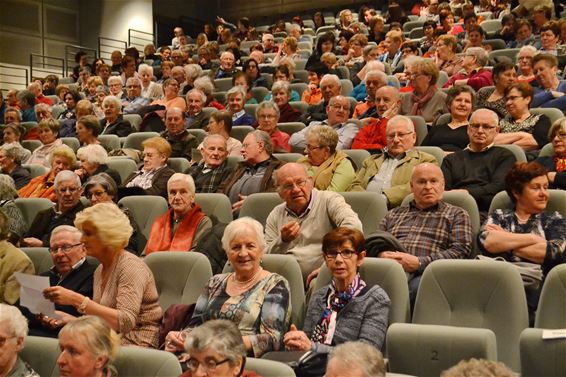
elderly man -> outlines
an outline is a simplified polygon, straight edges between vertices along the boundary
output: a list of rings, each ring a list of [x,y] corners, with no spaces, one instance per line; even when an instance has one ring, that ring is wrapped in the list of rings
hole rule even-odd
[[[56,199],[56,203],[54,207],[38,212],[22,242],[27,246],[34,247],[48,247],[50,244],[50,239],[53,229],[60,225],[73,225],[76,214],[85,208],[80,199],[82,192],[80,177],[74,172],[68,170],[64,170],[59,172],[55,178],[54,184]]]
[[[227,161],[228,152],[227,151],[226,138],[219,134],[213,134],[205,137],[202,144],[199,148],[203,158],[199,163],[190,167],[185,173],[193,177],[195,184],[197,193],[213,193],[218,191],[220,184],[226,180],[232,171],[232,168],[228,166]]]
[[[195,248],[204,233],[212,227],[212,222],[195,202],[195,183],[190,175],[179,173],[175,173],[169,179],[167,184],[168,200],[170,208],[166,213],[156,218],[152,226],[145,253],[147,255],[153,252],[165,251],[169,250],[174,251],[190,251]]]
[[[22,122],[37,121],[34,110],[35,102],[35,94],[28,90],[23,90],[18,92],[17,96],[18,104],[19,109],[20,107]]]
[[[142,108],[146,106],[151,102],[151,98],[146,98],[141,96],[142,88],[141,79],[135,77],[131,77],[127,79],[126,85],[127,93],[126,97],[122,103],[123,108],[122,110],[124,114],[135,114],[139,113]]]
[[[50,282],[50,286],[60,286],[81,294],[86,297],[92,298],[93,294],[93,276],[97,265],[90,261],[86,257],[86,250],[84,246],[81,242],[82,232],[70,225],[62,225],[53,229],[51,237],[49,250],[53,263],[53,267],[49,270],[40,274],[40,276],[47,276]],[[57,337],[59,331],[63,324],[53,318],[45,318],[45,316],[37,316],[31,313],[24,307],[19,307],[28,319],[30,327],[30,335],[52,337]],[[55,304],[55,309],[74,316],[80,316],[74,306]]]
[[[54,105],[53,104],[53,101],[45,96],[43,93],[43,89],[41,83],[36,81],[29,84],[27,89],[35,95],[35,104],[44,103],[50,106]]]
[[[415,197],[408,206],[395,208],[387,214],[380,224],[379,229],[390,233],[398,242],[403,250],[380,250],[378,257],[396,260],[410,276],[409,285],[411,303],[414,303],[416,296],[421,276],[428,264],[439,259],[463,259],[470,256],[472,245],[472,234],[470,218],[465,210],[442,201],[444,189],[444,181],[442,172],[437,165],[429,163],[423,163],[415,166],[410,182],[411,191]]]
[[[374,45],[366,45],[363,50],[363,62],[358,62],[354,63],[352,67],[349,69],[350,73],[350,77],[353,85],[355,86],[359,85],[362,81],[366,73],[362,72],[364,67],[370,62],[375,61],[379,56],[379,51],[380,51],[378,47]],[[364,73],[361,75],[360,77],[360,73]],[[378,62],[382,64],[384,63]]]
[[[433,156],[415,149],[416,135],[412,121],[404,116],[397,115],[390,119],[386,127],[386,140],[387,146],[381,152],[367,158],[358,172],[356,178],[347,191],[372,191],[382,194],[387,201],[389,208],[397,207],[410,192],[410,178],[414,167],[422,162],[438,163]]]
[[[8,91],[6,97],[6,102],[7,106],[12,107],[17,107],[18,105],[18,101],[17,96],[19,91],[15,89],[12,89]]]
[[[313,188],[313,181],[309,176],[305,166],[297,163],[287,163],[275,172],[275,178],[278,194],[286,202],[274,208],[267,218],[265,230],[266,231],[267,253],[291,254],[297,259],[305,280],[309,274],[313,273],[309,280],[313,278],[323,262],[321,250],[323,236],[332,229],[342,226],[362,230],[362,225],[357,215],[345,201],[340,194],[329,191],[319,191]]]
[[[377,112],[375,98],[376,100],[376,93],[378,89],[387,86],[388,80],[384,72],[377,70],[370,70],[365,77],[365,84],[367,96],[364,101],[358,104],[355,108],[352,118],[359,119],[363,119],[371,117],[376,117]]]
[[[273,191],[274,187],[272,179],[273,172],[283,163],[272,156],[273,150],[270,136],[264,131],[257,130],[249,133],[245,138],[242,147],[241,153],[244,159],[221,186],[218,191],[227,194],[232,204],[233,212],[237,213],[240,209],[246,197],[251,194],[260,192]]]
[[[262,36],[262,40],[263,52],[266,53],[276,53],[278,50],[278,48],[275,44],[274,38],[273,34],[265,33]]]
[[[289,145],[294,148],[303,149],[306,147],[306,134],[311,127],[315,125],[328,125],[331,127],[338,133],[339,139],[337,147],[338,150],[346,149],[350,149],[354,138],[358,132],[358,125],[354,123],[348,123],[350,111],[350,102],[348,98],[340,95],[331,98],[326,109],[328,115],[328,119],[324,121],[314,121],[309,124],[309,126],[300,131],[292,134],[289,140]]]
[[[122,71],[122,60],[123,56],[121,51],[117,50],[114,50],[111,54],[111,64],[112,62],[111,71],[113,72],[117,72],[121,73]]]
[[[240,86],[234,86],[228,91],[226,95],[228,103],[229,110],[232,115],[232,121],[234,126],[245,125],[251,125],[255,123],[255,118],[251,115],[246,113],[244,109],[246,94],[244,89]]]
[[[192,158],[192,149],[197,147],[198,143],[196,137],[189,133],[185,128],[185,113],[180,108],[172,108],[166,112],[165,121],[166,130],[159,135],[168,141],[172,149],[171,157],[183,157],[190,161]]]
[[[213,77],[214,79],[221,78],[230,78],[234,76],[238,71],[235,66],[235,57],[233,53],[229,51],[224,51],[220,57],[220,67],[214,72]]]
[[[401,102],[399,91],[394,87],[388,85],[378,88],[375,94],[374,105],[375,115],[366,119],[366,124],[360,130],[354,139],[352,145],[352,149],[364,149],[371,152],[382,149],[387,145],[386,132],[386,128],[389,120],[398,114]]]
[[[493,145],[495,137],[499,133],[498,118],[497,114],[491,110],[485,109],[478,109],[472,113],[467,129],[470,142],[467,149],[445,156],[441,167],[445,178],[445,190],[464,191],[473,196],[483,217],[486,215],[493,197],[499,192],[505,190],[505,176],[516,161],[514,155],[507,149]]]
[[[214,112],[210,117],[208,126],[207,127],[209,135],[222,135],[226,141],[226,144],[228,156],[241,157],[242,144],[239,140],[232,137],[230,135],[232,128],[232,116],[229,111],[222,110]],[[203,144],[201,143],[198,148],[202,149]]]
[[[308,124],[312,121],[322,121],[327,119],[328,117],[326,110],[331,98],[340,95],[341,91],[341,82],[337,75],[332,74],[328,74],[323,76],[320,82],[320,89],[322,93],[323,101],[316,105],[309,106],[307,113],[303,116],[302,123]]]
[[[206,102],[206,96],[201,90],[197,89],[192,89],[187,92],[186,98],[187,106],[187,114],[185,124],[186,129],[205,129],[208,124],[210,115],[202,111],[203,107]]]

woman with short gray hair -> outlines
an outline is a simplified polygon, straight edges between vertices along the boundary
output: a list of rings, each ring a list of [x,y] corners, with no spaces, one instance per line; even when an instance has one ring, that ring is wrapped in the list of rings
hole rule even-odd
[[[17,189],[22,188],[30,182],[31,178],[30,172],[21,165],[22,161],[26,156],[25,150],[20,146],[13,144],[5,144],[0,147],[0,169],[2,173],[10,176],[14,181]]]
[[[359,341],[347,342],[337,346],[329,356],[327,367],[326,377],[342,377],[348,375],[363,377],[386,377],[386,371],[385,364],[382,353],[370,344]]]
[[[468,85],[477,91],[484,87],[490,86],[494,85],[491,71],[484,68],[488,61],[488,55],[484,48],[480,47],[470,47],[465,51],[462,63],[463,72],[457,73],[450,77],[448,81],[444,84],[443,88],[449,88],[455,85]]]
[[[108,159],[108,155],[105,149],[101,145],[95,144],[92,144],[82,147],[77,150],[77,157],[80,163],[79,168],[74,171],[81,178],[81,182],[84,183],[90,177],[102,173],[108,174],[115,182],[119,186],[121,183],[121,178],[118,172],[108,167],[107,163]]]
[[[24,347],[24,341],[28,331],[28,325],[26,319],[16,307],[0,303],[0,348],[2,351],[0,354],[0,375],[4,376],[25,377],[40,377],[29,365],[20,359],[18,355]]]
[[[256,117],[258,124],[257,129],[265,132],[270,135],[274,152],[286,153],[291,152],[291,148],[288,143],[290,136],[286,133],[279,130],[277,126],[280,113],[279,114],[279,109],[275,103],[270,101],[264,101],[259,104],[256,110]]]
[[[273,84],[271,94],[272,101],[277,105],[279,115],[277,123],[292,122],[299,121],[301,116],[301,112],[293,108],[289,103],[292,97],[292,93],[289,82],[281,80],[282,81],[277,81]]]

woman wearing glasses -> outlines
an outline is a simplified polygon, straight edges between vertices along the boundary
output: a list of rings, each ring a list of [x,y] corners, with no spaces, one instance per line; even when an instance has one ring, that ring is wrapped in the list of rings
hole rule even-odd
[[[288,143],[290,136],[286,133],[279,130],[277,126],[278,120],[280,117],[280,112],[276,103],[269,101],[264,101],[256,108],[256,118],[258,122],[257,129],[265,132],[270,135],[273,147],[273,152],[278,153],[284,153],[291,152],[291,148]]]
[[[205,322],[216,319],[227,319],[235,323],[241,332],[246,354],[255,357],[261,357],[264,353],[282,349],[283,333],[288,329],[291,309],[288,282],[280,275],[263,270],[260,263],[266,247],[262,224],[248,217],[244,217],[233,221],[226,227],[222,240],[222,244],[234,272],[215,275],[209,281],[198,299],[188,327],[182,331],[171,331],[166,337],[165,350],[171,352],[183,352],[185,348],[185,338]]]
[[[381,349],[385,339],[390,305],[390,300],[384,290],[377,285],[369,286],[362,280],[358,272],[365,259],[365,241],[362,233],[358,230],[342,227],[338,227],[325,235],[322,242],[322,249],[326,266],[332,275],[332,283],[314,293],[310,301],[307,311],[303,331],[297,330],[295,326],[291,325],[291,331],[285,334],[284,340],[286,349],[296,351],[307,351],[311,350],[321,353],[329,353],[334,346],[350,341],[361,340]]]
[[[547,175],[550,183],[550,188],[566,189],[566,117],[559,120],[552,125],[549,132],[550,140],[552,144],[554,153],[550,156],[545,156],[539,157],[536,161],[543,165],[548,171]]]

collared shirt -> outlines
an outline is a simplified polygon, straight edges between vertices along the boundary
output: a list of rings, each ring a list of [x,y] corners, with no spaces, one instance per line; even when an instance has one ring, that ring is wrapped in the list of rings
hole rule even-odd
[[[384,149],[384,155],[385,159],[377,174],[372,178],[367,187],[367,191],[373,191],[378,193],[382,193],[384,189],[390,188],[393,175],[395,170],[399,165],[401,161],[406,155],[405,151],[399,155],[395,157],[388,153],[387,149]]]
[[[238,112],[233,114],[232,117],[232,121],[234,121],[241,117],[245,114],[245,110],[243,108],[242,110]]]
[[[296,217],[296,218],[300,220],[308,216],[308,215],[312,209],[313,205],[314,202],[317,195],[317,190],[312,190],[311,193],[311,197],[308,205],[306,209],[300,214],[295,213],[295,212],[286,205],[285,208],[286,213],[290,216]]]
[[[147,98],[139,96],[132,99],[128,97],[125,101],[129,104],[123,108],[123,113],[126,114],[131,114],[139,112],[141,108],[147,106],[152,101],[148,98]]]
[[[231,188],[228,196],[229,196],[231,203],[235,203],[240,201],[240,195],[246,196],[251,194],[260,192],[261,184],[268,166],[272,161],[269,157],[268,159],[255,165],[246,167],[243,175],[234,184]]]
[[[354,138],[358,134],[359,129],[357,124],[347,122],[345,123],[339,124],[332,126],[337,133],[339,138],[336,149],[339,150],[346,149],[350,149]],[[292,134],[288,144],[292,147],[303,149],[306,147],[306,133],[313,125],[329,125],[327,120],[323,121],[314,121],[310,122],[309,126],[298,132]]]
[[[462,208],[440,201],[436,205],[423,209],[417,208],[413,200],[409,206],[395,208],[387,214],[380,224],[379,229],[388,232],[398,239],[401,244],[405,247],[405,251],[419,258],[421,265],[419,272],[423,271],[428,264],[437,259],[459,259],[468,257],[471,251],[472,243],[472,230],[469,216]]]
[[[204,161],[201,161],[200,163],[189,168],[186,173],[192,176],[195,182],[196,192],[203,193],[213,193],[217,192],[220,185],[228,176],[232,169],[228,168],[225,161],[222,165],[215,168],[211,168],[206,165]]]
[[[139,170],[136,176],[131,181],[127,183],[126,187],[139,187],[147,190],[152,186],[153,182],[152,183],[153,178],[158,171],[166,166],[166,165],[157,169],[153,169],[149,171],[145,171],[143,168]]]

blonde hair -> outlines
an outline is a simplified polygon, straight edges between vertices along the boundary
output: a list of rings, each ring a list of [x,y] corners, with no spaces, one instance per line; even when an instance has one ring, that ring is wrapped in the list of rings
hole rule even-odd
[[[49,156],[49,164],[51,165],[56,157],[63,157],[69,160],[71,166],[75,164],[77,160],[76,161],[76,156],[72,148],[64,144],[53,149]]]
[[[142,144],[143,148],[154,148],[160,153],[165,154],[168,159],[172,153],[172,149],[170,144],[164,138],[157,136],[145,140]]]
[[[306,137],[314,136],[319,143],[321,147],[329,147],[331,153],[335,152],[338,142],[339,138],[337,133],[332,127],[325,125],[315,125],[310,127],[306,133]]]
[[[133,229],[128,218],[116,204],[112,203],[100,203],[93,206],[89,207],[77,214],[74,224],[79,230],[83,231],[83,225],[88,222],[95,228],[100,239],[104,242],[104,246],[117,251],[126,247],[133,232]]]

